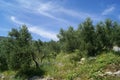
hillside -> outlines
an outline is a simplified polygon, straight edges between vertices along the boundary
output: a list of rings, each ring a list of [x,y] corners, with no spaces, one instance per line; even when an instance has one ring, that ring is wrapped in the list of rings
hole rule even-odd
[[[54,79],[52,80],[118,80],[120,77],[120,56],[117,55],[112,53],[113,52],[103,52],[102,54],[95,57],[83,58],[80,59],[82,60],[77,60],[76,62],[76,58],[79,56],[76,56],[76,53],[68,54],[67,55],[63,53],[59,54],[56,58],[56,59],[52,61],[55,64],[44,66],[43,65],[43,69],[48,69],[46,75],[47,76],[49,75],[50,76]],[[116,72],[118,72],[118,74],[113,74]]]
[[[49,63],[47,62],[49,61],[44,61],[44,64],[41,65],[41,69],[46,72],[44,74],[42,77],[38,76],[29,78],[32,80],[42,80],[46,79],[55,80],[119,80],[120,78],[120,56],[115,54],[116,53],[110,52],[103,52],[103,53],[95,57],[83,58],[80,59],[82,60],[76,60],[78,61],[74,60],[79,56],[76,56],[76,53],[67,54],[63,53],[60,53],[55,59],[51,59]],[[6,79],[3,80],[14,80],[13,78],[9,78],[15,74],[15,72],[11,71],[7,71],[2,73]],[[19,77],[18,80],[20,79]]]

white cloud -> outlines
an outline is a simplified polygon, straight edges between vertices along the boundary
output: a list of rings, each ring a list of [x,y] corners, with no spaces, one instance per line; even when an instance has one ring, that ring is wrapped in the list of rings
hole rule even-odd
[[[78,18],[80,18],[82,20],[87,18],[88,17],[92,18],[92,20],[98,21],[103,19],[103,18],[95,14],[91,14],[84,12],[78,12],[73,10],[62,8],[59,9],[61,10],[58,10],[65,14]]]
[[[13,21],[15,21],[15,17],[13,16],[12,16],[9,18]]]
[[[56,17],[53,15],[47,12],[42,11],[38,9],[37,11],[42,15],[43,15],[50,18],[55,20],[60,21],[67,24],[68,23],[70,23],[66,20],[61,18]]]
[[[26,24],[20,21],[16,20],[16,17],[12,16],[9,18],[14,22],[21,25]]]
[[[83,19],[88,16],[85,12],[85,14],[81,12],[81,13],[68,9],[62,8],[61,7],[59,11],[63,12],[63,13],[71,16],[78,17],[82,19]],[[81,16],[81,14],[82,14],[82,15]]]
[[[53,11],[58,9],[58,6],[51,1],[48,1],[48,2],[44,3],[38,0],[35,1],[31,0],[30,2],[29,0],[17,0],[17,2],[19,5],[20,6],[25,9],[27,11],[31,13],[36,13],[36,14],[42,15],[52,19],[57,20],[57,21],[63,22],[63,23],[68,23],[68,21],[64,19],[54,15],[56,15],[51,13],[51,12],[53,12]],[[35,3],[33,4],[33,3]],[[55,5],[53,6],[53,5]],[[54,7],[54,6],[56,6]]]
[[[57,36],[56,38],[56,33],[52,32],[45,31],[37,27],[29,27],[29,31],[30,31],[43,37],[49,39],[58,40]]]
[[[88,17],[90,17],[94,20],[98,20],[96,21],[104,19],[99,16],[94,14],[90,14],[85,12],[78,12],[74,10],[68,9],[65,8],[57,4],[52,3],[54,2],[49,2],[47,3],[42,3],[39,7],[38,9],[37,7],[37,12],[38,12],[43,15],[53,19],[67,23],[70,23],[64,19],[56,17],[55,16],[56,14],[60,13],[60,14],[68,16],[69,15],[70,16],[74,16],[72,17],[78,18],[82,20]],[[55,14],[50,14],[52,12]]]
[[[57,35],[56,37],[57,33],[46,31],[42,29],[37,26],[34,26],[30,24],[26,23],[23,22],[16,19],[16,17],[12,16],[10,18],[13,22],[21,25],[26,24],[27,26],[29,31],[33,33],[41,36],[42,37],[50,40],[50,39],[54,40],[58,40]]]
[[[43,2],[39,0],[34,0],[36,1],[32,0],[28,1],[30,0],[15,0],[15,3],[6,2],[2,0],[3,1],[0,1],[1,6],[0,4],[0,6],[4,7],[5,9],[3,10],[7,10],[12,13],[18,14],[16,12],[18,11],[16,10],[21,10],[25,12],[33,13],[38,15],[42,15],[55,20],[68,24],[66,23],[70,23],[68,21],[64,19],[59,17],[60,16],[55,16],[56,12],[55,14],[50,13],[53,11],[58,9],[57,5],[55,4],[51,1],[45,2],[43,4]],[[53,6],[54,4],[55,6],[56,7]]]
[[[38,6],[38,9],[42,11],[49,11],[55,8],[52,6],[51,7],[52,3],[50,2],[46,2],[48,3],[40,3],[42,4]]]
[[[51,1],[43,2],[40,0],[29,0],[31,1],[27,0],[14,0],[17,2],[15,3],[11,3],[13,8],[13,5],[15,8],[13,9],[15,9],[19,10],[15,7],[17,7],[22,10],[26,12],[33,13],[33,14],[42,15],[49,18],[53,19],[68,25],[69,23],[69,26],[71,22],[69,21],[71,20],[66,20],[65,17],[64,19],[62,15],[71,16],[72,16],[78,19],[82,20],[88,17],[91,17],[94,21],[98,21],[103,19],[103,17],[100,17],[100,15],[93,14],[85,12],[72,10],[71,9],[67,9],[62,6],[58,3],[56,2],[55,4],[55,1]],[[107,14],[105,13],[108,12],[112,9],[108,10],[107,9],[104,13],[103,11],[103,14]],[[7,5],[9,3],[7,2],[6,2]],[[59,16],[56,14],[60,14]],[[5,2],[3,3],[5,4]]]
[[[112,6],[106,9],[102,12],[102,15],[106,15],[114,11],[116,9],[114,8],[116,7]]]
[[[17,0],[17,1],[20,5],[21,6],[25,8],[26,10],[30,10],[28,11],[34,13],[45,16],[50,18],[67,24],[71,23],[63,18],[59,18],[62,16],[58,16],[55,14],[59,14],[69,16],[67,15],[72,16],[74,17],[82,20],[88,17],[90,17],[94,20],[96,21],[97,20],[98,21],[103,19],[104,18],[100,17],[100,15],[85,13],[87,12],[78,12],[74,10],[68,9],[65,8],[61,6],[57,3],[57,4],[52,1],[44,2],[44,3],[39,0],[33,1],[34,0],[28,1],[30,0]],[[33,3],[34,2],[34,5]]]

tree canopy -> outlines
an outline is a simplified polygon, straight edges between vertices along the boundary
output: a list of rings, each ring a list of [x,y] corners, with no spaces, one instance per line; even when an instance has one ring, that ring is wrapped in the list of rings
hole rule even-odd
[[[89,18],[87,18],[84,22],[80,23],[77,29],[73,29],[75,28],[71,26],[66,30],[62,29],[61,28],[59,34],[56,36],[60,39],[58,41],[54,41],[52,40],[48,42],[44,42],[39,39],[40,40],[32,40],[32,38],[31,34],[28,30],[26,26],[27,25],[23,25],[18,29],[13,28],[8,34],[7,38],[0,38],[0,70],[4,70],[8,69],[17,71],[27,69],[32,67],[39,68],[43,61],[45,59],[49,61],[50,61],[50,58],[55,58],[57,54],[61,53],[59,52],[71,53],[77,51],[77,54],[83,56],[87,56],[87,57],[91,56],[95,56],[99,54],[101,52],[105,50],[112,50],[112,47],[115,46],[120,46],[120,24],[109,19],[107,19],[103,22],[98,22],[97,24],[93,24],[91,19]],[[37,61],[41,60],[40,61],[40,62]]]

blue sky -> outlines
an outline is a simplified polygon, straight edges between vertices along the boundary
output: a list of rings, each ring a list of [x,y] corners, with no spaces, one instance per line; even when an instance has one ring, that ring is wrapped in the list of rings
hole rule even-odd
[[[107,18],[120,22],[120,4],[119,6],[120,1],[118,0],[0,0],[0,36],[7,36],[9,31],[12,29],[10,28],[19,28],[21,25],[26,24],[33,37],[33,39],[40,39],[44,41],[48,41],[52,39],[54,40],[58,40],[57,36],[56,36],[61,28],[66,29],[70,26],[72,26],[76,29],[80,23],[86,19],[88,17],[90,17],[93,21],[94,23],[105,20]]]

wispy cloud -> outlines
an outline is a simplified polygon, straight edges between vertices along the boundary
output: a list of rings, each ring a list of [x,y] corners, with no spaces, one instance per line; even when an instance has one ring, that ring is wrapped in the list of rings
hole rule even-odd
[[[80,18],[82,20],[86,19],[88,17],[92,18],[92,20],[97,21],[99,21],[103,19],[100,15],[92,14],[91,14],[84,12],[78,12],[73,10],[62,8],[59,9],[61,10],[58,10],[65,14],[78,18]]]
[[[59,8],[58,6],[51,1],[46,2],[44,3],[38,0],[35,1],[31,0],[32,1],[26,0],[17,0],[17,2],[21,7],[25,9],[29,12],[31,13],[35,13],[39,15],[42,15],[55,20],[68,24],[66,23],[70,23],[68,21],[62,18],[59,18],[61,17],[54,15],[57,13],[53,13],[52,15],[52,11],[53,12]],[[57,7],[52,6],[54,5]],[[34,1],[34,5],[33,3]]]
[[[10,19],[14,22],[21,25],[26,24],[18,20],[16,20],[16,17],[12,16],[10,16]]]
[[[37,8],[37,12],[38,12],[43,15],[49,17],[53,19],[67,23],[70,23],[68,21],[62,18],[55,17],[55,15],[60,13],[60,14],[68,16],[68,15],[73,17],[78,18],[82,20],[83,20],[88,17],[92,18],[93,20],[97,20],[98,21],[104,19],[99,16],[101,15],[92,14],[85,12],[80,11],[82,12],[80,12],[73,10],[65,8],[57,4],[55,4],[51,1],[52,2],[43,3]],[[50,13],[54,13],[55,14],[50,14]]]
[[[112,6],[106,9],[102,12],[102,15],[106,15],[109,14],[115,10],[115,8],[116,7]]]
[[[1,0],[0,3],[1,5],[0,6],[5,8],[4,9],[4,10],[9,11],[9,14],[11,12],[12,14],[14,10],[14,14],[18,14],[15,12],[18,12],[18,10],[25,12],[32,13],[39,15],[42,15],[55,20],[62,22],[66,24],[69,23],[68,21],[63,18],[58,17],[60,16],[55,16],[56,13],[52,14],[51,12],[52,12],[58,9],[57,5],[55,4],[51,1],[43,2],[40,0],[35,0],[37,1],[31,0],[32,1],[26,0],[15,0],[14,3]],[[53,6],[51,5],[55,5],[55,7]],[[0,8],[1,9],[2,9],[4,8]]]
[[[28,28],[29,31],[42,37],[50,40],[52,39],[53,40],[58,40],[57,35],[56,37],[57,33],[46,31],[40,28],[40,26],[38,27],[39,26],[34,26],[30,24],[26,23],[23,22],[16,19],[16,17],[12,16],[10,18],[13,22],[18,24],[21,25],[26,24]]]
[[[66,18],[57,15],[57,14],[64,15],[68,16],[68,15],[76,18],[79,19],[83,20],[84,19],[88,17],[90,17],[94,20],[97,20],[98,21],[103,19],[100,17],[100,15],[93,14],[85,12],[72,10],[70,9],[65,8],[59,5],[59,3],[55,3],[52,1],[43,2],[39,0],[33,1],[35,0],[28,1],[30,0],[16,0],[16,3],[14,3],[16,4],[11,3],[12,5],[13,4],[12,6],[13,7],[13,5],[14,5],[15,8],[18,9],[15,7],[18,7],[27,12],[32,13],[39,15],[43,15],[44,16],[52,19],[55,20],[60,21],[58,22],[63,22],[65,24],[69,24],[70,26],[70,21],[65,19]],[[105,12],[103,12],[104,15],[111,11],[111,9],[107,9],[109,10],[105,10]],[[9,7],[10,5],[10,3],[8,3],[7,1],[6,4],[9,4]],[[16,6],[17,5],[18,5],[20,6]],[[3,3],[5,4],[5,2]]]
[[[57,35],[56,37],[57,34],[53,32],[50,32],[43,30],[38,27],[29,27],[29,31],[31,31],[31,32],[39,35],[43,37],[44,38],[46,38],[50,40],[52,39],[53,40],[58,40]]]

